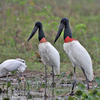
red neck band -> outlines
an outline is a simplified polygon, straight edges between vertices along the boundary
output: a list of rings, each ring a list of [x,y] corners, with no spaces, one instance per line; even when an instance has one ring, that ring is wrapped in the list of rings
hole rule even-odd
[[[42,43],[47,42],[45,38],[43,37],[40,41],[40,43]]]
[[[76,39],[70,38],[68,35],[64,40],[65,43],[70,42],[71,42]]]

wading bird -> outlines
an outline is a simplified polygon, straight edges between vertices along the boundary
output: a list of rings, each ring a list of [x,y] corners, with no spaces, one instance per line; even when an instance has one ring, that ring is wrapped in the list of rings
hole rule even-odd
[[[38,30],[38,36],[39,42],[40,42],[38,47],[39,49],[39,53],[42,61],[45,66],[45,82],[47,86],[47,66],[46,68],[47,65],[52,67],[52,84],[54,88],[54,75],[59,74],[60,74],[60,57],[58,51],[57,52],[56,48],[55,48],[50,44],[52,43],[47,42],[47,39],[46,41],[45,36],[43,31],[43,27],[41,22],[36,22],[32,32],[28,39],[28,41],[33,37],[37,30]]]
[[[7,75],[8,73],[13,71],[17,71],[21,73],[24,72],[25,68],[26,70],[27,65],[26,65],[24,60],[19,58],[15,59],[9,59],[0,64],[0,77]]]
[[[72,37],[72,33],[70,27],[68,18],[62,18],[62,20],[61,20],[59,28],[54,42],[55,43],[61,34],[61,33],[63,30],[64,27],[64,42],[63,46],[64,50],[68,56],[74,68],[74,80],[72,88],[71,95],[74,93],[74,88],[76,84],[76,66],[80,67],[81,68],[83,72],[85,77],[86,77],[87,87],[89,90],[89,82],[93,80],[94,77],[93,72],[91,57],[90,56],[86,49],[80,44],[78,40],[76,40],[73,38]]]

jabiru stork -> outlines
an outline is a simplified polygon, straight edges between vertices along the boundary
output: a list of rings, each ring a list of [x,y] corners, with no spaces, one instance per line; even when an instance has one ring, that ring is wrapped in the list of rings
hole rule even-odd
[[[89,81],[92,81],[94,77],[93,73],[92,62],[91,58],[89,54],[85,48],[81,45],[79,41],[73,38],[72,39],[72,34],[69,23],[69,19],[67,18],[62,18],[60,22],[59,28],[54,42],[55,43],[60,36],[64,28],[64,42],[63,47],[65,52],[68,56],[74,68],[74,75],[73,73],[74,77],[74,81],[72,86],[72,90],[70,94],[72,95],[74,92],[74,88],[76,84],[76,68],[77,66],[81,68],[83,72],[86,79],[87,85],[88,90],[89,88]]]
[[[40,43],[39,43],[38,47],[40,56],[42,61],[45,66],[45,78],[46,88],[47,86],[47,66],[46,68],[47,65],[52,67],[52,84],[54,88],[54,75],[60,74],[60,56],[58,52],[54,46],[49,42],[46,40],[43,29],[42,23],[38,21],[39,22],[36,22],[31,34],[28,39],[27,41],[29,41],[35,34],[38,29],[38,38]]]

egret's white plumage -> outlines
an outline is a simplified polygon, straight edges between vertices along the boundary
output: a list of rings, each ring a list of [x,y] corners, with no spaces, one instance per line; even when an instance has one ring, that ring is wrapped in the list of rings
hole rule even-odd
[[[0,64],[0,77],[3,76],[5,76],[8,72],[17,71],[18,70],[20,72],[24,72],[25,68],[26,70],[27,65],[26,65],[24,60],[19,58],[15,59],[9,59]]]
[[[84,70],[87,77],[89,81],[92,81],[94,76],[93,73],[92,63],[91,58],[90,56],[86,50],[77,40],[73,40],[72,42],[64,43],[63,48],[64,46],[64,51],[68,54],[68,58],[69,57],[71,61],[73,66],[76,67],[77,66],[81,68],[81,66]]]
[[[54,70],[55,75],[56,74],[60,74],[60,57],[58,51],[50,44],[52,43],[46,42],[42,43],[40,43],[39,46],[39,51],[41,58],[42,62],[43,60],[44,65],[46,65],[53,66]]]

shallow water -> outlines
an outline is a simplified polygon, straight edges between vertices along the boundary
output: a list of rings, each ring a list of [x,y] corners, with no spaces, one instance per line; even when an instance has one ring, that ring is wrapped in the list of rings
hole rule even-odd
[[[68,96],[66,95],[70,92],[72,84],[71,86],[71,79],[70,81],[65,77],[67,76],[55,76],[55,81],[56,85],[54,89],[51,85],[52,83],[52,78],[49,74],[47,80],[47,88],[45,88],[45,84],[44,75],[35,74],[35,78],[34,75],[29,75],[29,76],[26,74],[27,77],[20,78],[20,79],[15,76],[12,76],[7,79],[6,77],[4,78],[0,78],[0,89],[1,93],[0,96],[0,100],[2,100],[7,97],[11,100],[67,100]]]

